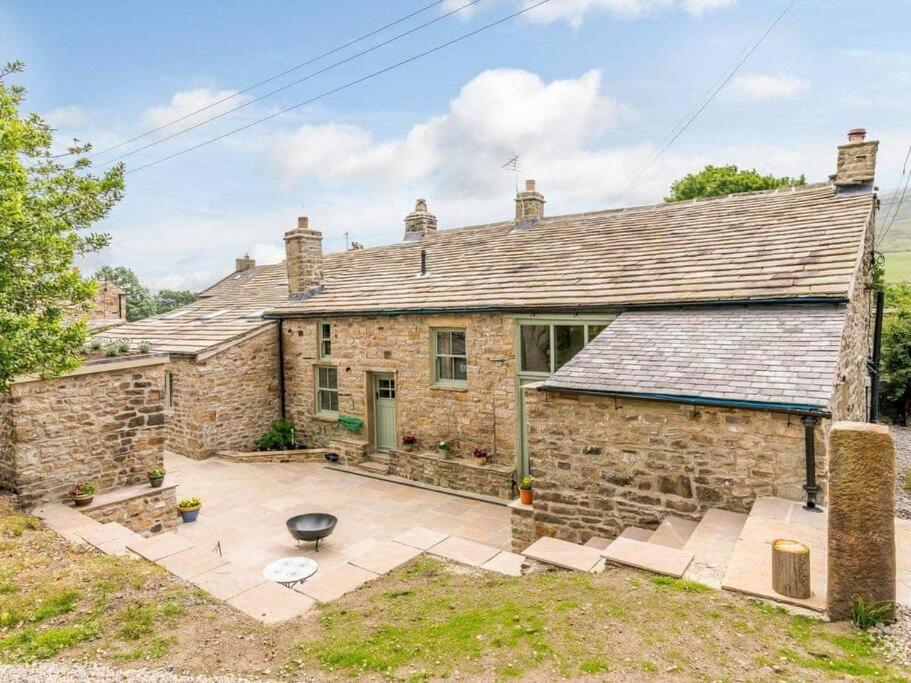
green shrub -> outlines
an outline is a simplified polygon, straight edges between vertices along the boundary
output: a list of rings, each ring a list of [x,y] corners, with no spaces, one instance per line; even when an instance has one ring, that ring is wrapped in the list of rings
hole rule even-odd
[[[260,450],[284,450],[292,448],[295,444],[295,429],[292,420],[282,418],[273,422],[268,432],[256,441],[256,447]]]
[[[138,345],[138,352],[144,354],[149,353],[151,349],[150,343],[146,341],[141,341]]]
[[[89,348],[92,350],[98,350],[102,348],[102,343],[100,339],[94,338],[89,341]]]
[[[885,602],[868,603],[859,595],[855,595],[852,600],[852,622],[860,629],[864,630],[886,621],[893,607],[892,603],[884,601]]]

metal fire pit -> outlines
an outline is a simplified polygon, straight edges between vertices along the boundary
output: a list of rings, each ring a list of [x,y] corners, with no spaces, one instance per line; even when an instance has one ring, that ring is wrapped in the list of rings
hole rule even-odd
[[[337,518],[331,514],[323,513],[309,513],[292,517],[286,521],[286,525],[291,535],[297,541],[315,541],[317,553],[319,546],[319,541],[332,533],[337,523]]]

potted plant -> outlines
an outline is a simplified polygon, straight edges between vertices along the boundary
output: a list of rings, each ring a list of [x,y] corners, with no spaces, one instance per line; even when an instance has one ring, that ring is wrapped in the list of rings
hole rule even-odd
[[[199,498],[195,497],[189,497],[181,500],[178,504],[178,509],[182,518],[183,522],[192,522],[196,520],[201,506],[201,502]]]
[[[156,488],[161,487],[163,483],[165,476],[165,470],[162,468],[154,468],[148,472],[149,481],[152,488]]]
[[[445,440],[441,440],[437,445],[437,449],[443,457],[449,457],[451,452],[452,448],[451,444]]]
[[[407,452],[411,452],[417,444],[418,442],[416,435],[409,433],[405,433],[402,437],[402,443],[403,449]]]
[[[525,475],[519,484],[520,502],[525,505],[531,505],[533,501],[533,495],[532,486],[533,482],[532,477]]]
[[[475,458],[477,463],[481,465],[486,465],[488,461],[489,455],[487,450],[481,447],[477,447],[473,449],[473,454]]]
[[[93,484],[85,482],[74,484],[69,493],[76,506],[88,506],[93,500],[96,488]]]

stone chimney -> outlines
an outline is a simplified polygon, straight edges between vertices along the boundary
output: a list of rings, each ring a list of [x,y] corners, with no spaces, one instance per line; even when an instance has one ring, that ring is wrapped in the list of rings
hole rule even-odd
[[[412,241],[419,240],[425,236],[436,232],[437,228],[437,220],[436,216],[430,213],[427,208],[427,201],[421,198],[416,200],[415,210],[407,215],[404,220],[405,226],[404,241]]]
[[[869,184],[874,181],[878,141],[866,141],[866,130],[862,128],[855,128],[848,131],[848,143],[838,146],[837,169],[832,179],[837,187],[846,188]]]
[[[253,269],[255,266],[255,260],[251,258],[246,253],[243,257],[235,259],[235,272],[244,272]]]
[[[321,267],[322,253],[322,236],[321,232],[309,229],[308,218],[303,216],[298,218],[297,228],[285,233],[286,263],[288,278],[289,295],[298,298],[305,298],[321,291],[322,287],[322,271]]]
[[[525,191],[517,194],[515,201],[515,219],[517,223],[525,221],[533,221],[544,217],[544,207],[545,201],[543,195],[536,191],[535,180],[528,178],[525,182]]]

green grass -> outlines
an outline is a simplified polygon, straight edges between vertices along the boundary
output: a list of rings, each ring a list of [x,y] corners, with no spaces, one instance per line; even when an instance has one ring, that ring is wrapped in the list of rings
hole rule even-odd
[[[51,628],[39,631],[31,627],[0,640],[0,657],[5,661],[25,663],[51,658],[59,652],[88,640],[95,640],[101,635],[101,631],[97,624],[80,625]]]
[[[900,282],[911,281],[911,251],[905,251],[901,252],[891,252],[885,254],[885,278],[887,282]]]
[[[651,581],[657,586],[667,588],[674,591],[682,592],[703,593],[712,592],[713,589],[703,584],[687,579],[663,576],[654,576]]]

